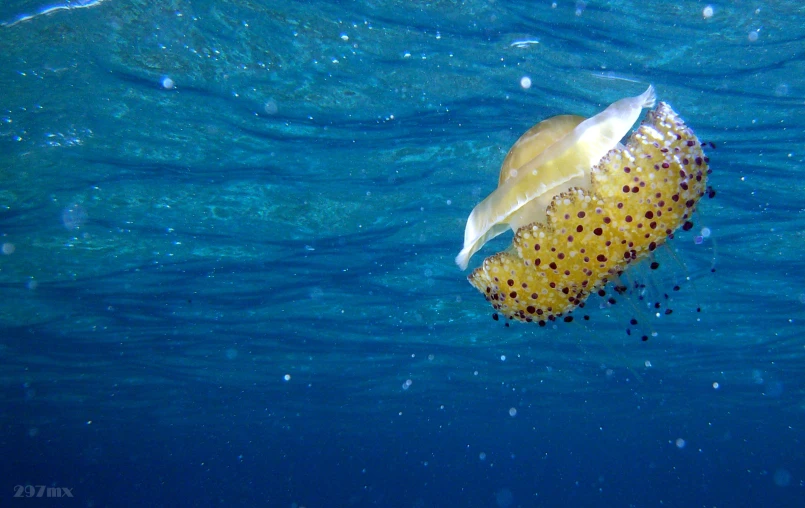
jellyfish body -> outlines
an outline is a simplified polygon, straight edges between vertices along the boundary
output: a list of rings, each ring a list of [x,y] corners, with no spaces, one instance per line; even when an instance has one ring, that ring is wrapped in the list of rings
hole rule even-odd
[[[535,126],[516,142],[503,164],[498,188],[474,208],[469,217],[465,229],[464,246],[455,261],[463,270],[467,267],[470,257],[488,241],[509,229],[516,231],[522,226],[545,220],[545,213],[554,196],[570,187],[589,188],[591,168],[608,152],[616,147],[638,118],[643,107],[653,107],[655,101],[654,88],[650,86],[642,95],[618,100],[600,113],[569,128],[579,117],[555,117]]]
[[[570,313],[633,263],[643,259],[669,238],[676,229],[687,222],[701,196],[705,195],[708,166],[700,141],[667,104],[659,103],[624,146],[619,143],[637,119],[642,108],[654,106],[654,90],[650,87],[643,95],[617,101],[600,114],[569,127],[578,117],[563,120],[561,126],[547,130],[557,138],[534,156],[510,153],[502,170],[498,188],[474,209],[467,223],[464,248],[456,260],[459,266],[466,266],[470,256],[488,240],[510,228],[516,232],[509,250],[489,257],[467,277],[492,305],[496,312],[513,319],[544,324],[561,316],[571,320]],[[522,160],[527,161],[512,170]]]

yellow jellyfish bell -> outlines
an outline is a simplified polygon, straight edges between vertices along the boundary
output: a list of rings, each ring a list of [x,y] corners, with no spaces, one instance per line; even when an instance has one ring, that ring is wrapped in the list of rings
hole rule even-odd
[[[627,265],[649,255],[682,225],[690,225],[688,220],[705,189],[709,171],[700,141],[668,105],[661,102],[631,136],[625,146],[620,144],[644,109],[655,106],[654,89],[650,86],[642,95],[619,100],[587,121],[575,116],[555,117],[536,125],[517,141],[503,162],[498,188],[472,210],[465,231],[464,247],[455,262],[465,269],[471,256],[488,241],[510,228],[516,232],[510,249],[489,257],[467,279],[484,295],[496,311],[512,319],[538,322],[542,325],[563,315],[568,322],[570,312],[626,269]]]
[[[655,106],[654,88],[650,86],[642,95],[619,100],[597,115],[579,123],[562,136],[561,131],[569,126],[573,120],[556,121],[550,119],[542,130],[539,123],[535,128],[538,132],[533,141],[529,140],[527,132],[515,145],[507,158],[524,162],[514,170],[510,169],[511,176],[501,179],[501,183],[496,190],[474,208],[469,217],[465,228],[464,247],[455,260],[461,269],[466,269],[471,256],[487,242],[510,228],[514,231],[527,224],[544,220],[546,210],[555,195],[572,187],[590,188],[589,171],[607,152],[616,147],[638,118],[642,109]],[[541,133],[545,134],[546,140],[556,139],[541,150],[543,143],[539,143]],[[533,158],[527,157],[533,153]]]
[[[540,122],[522,135],[509,151],[501,167],[498,188],[507,180],[520,176],[520,169],[550,146],[570,132],[586,119],[582,117],[573,115],[560,115]],[[525,204],[507,218],[508,227],[504,224],[498,229],[504,232],[509,228],[516,232],[520,227],[536,221],[544,220],[547,207],[553,197],[550,192],[546,192]],[[584,176],[570,178],[566,183],[567,188],[574,185],[585,185]],[[459,264],[464,270],[468,260],[462,260]],[[490,235],[484,242],[494,237]],[[484,244],[479,242],[478,249]],[[474,250],[468,254],[473,255]]]
[[[517,170],[532,159],[584,121],[584,117],[573,115],[559,115],[538,123],[523,134],[510,149],[501,166],[498,187],[512,176],[517,176]]]

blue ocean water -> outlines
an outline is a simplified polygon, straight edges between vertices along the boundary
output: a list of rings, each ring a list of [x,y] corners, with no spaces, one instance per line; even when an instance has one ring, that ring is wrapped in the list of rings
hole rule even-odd
[[[799,1],[705,2],[441,0],[432,2],[376,1],[6,0],[0,7],[0,86],[0,506],[28,497],[69,496],[76,506],[483,507],[574,506],[802,506],[805,501],[805,237],[803,158],[805,154],[805,12]],[[693,227],[667,244],[659,271],[634,266],[628,277],[660,295],[679,283],[671,298],[674,314],[655,317],[634,291],[611,308],[595,295],[588,302],[589,322],[503,325],[455,264],[468,214],[494,187],[505,152],[523,131],[544,118],[565,113],[592,116],[617,99],[642,93],[649,83],[707,143],[716,198],[700,202]],[[658,332],[646,342],[624,331],[635,312]],[[510,233],[475,255],[471,267],[510,242]],[[27,499],[18,504],[52,506],[63,501]]]

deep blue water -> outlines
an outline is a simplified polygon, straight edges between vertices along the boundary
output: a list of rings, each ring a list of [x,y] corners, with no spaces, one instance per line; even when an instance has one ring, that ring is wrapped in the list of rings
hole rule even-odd
[[[70,489],[72,506],[380,506],[399,507],[618,506],[805,506],[805,183],[805,25],[800,1],[713,3],[711,17],[704,2],[446,0],[433,2],[138,0],[5,0],[0,7],[0,458],[0,505],[55,506],[65,500],[14,499],[16,485]],[[595,295],[587,305],[590,320],[539,327],[491,320],[491,309],[454,264],[470,209],[493,189],[505,151],[531,124],[560,113],[592,116],[616,99],[641,93],[649,83],[707,143],[717,197],[700,202],[692,231],[680,234],[659,253],[660,270],[633,267],[628,276],[658,295],[672,288],[673,315],[654,318],[634,291],[611,308]],[[635,312],[659,332],[646,343],[625,333],[626,323]],[[472,267],[510,241],[506,234],[473,258]],[[697,245],[703,226],[712,234]]]

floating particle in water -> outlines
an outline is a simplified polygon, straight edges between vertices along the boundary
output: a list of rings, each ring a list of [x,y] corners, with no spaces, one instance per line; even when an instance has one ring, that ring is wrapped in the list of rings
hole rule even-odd
[[[230,348],[225,351],[225,355],[227,359],[232,360],[238,357],[238,350],[234,348]]]
[[[524,89],[528,89],[531,87],[532,83],[531,78],[528,76],[523,76],[520,80],[520,86]]]
[[[759,30],[749,31],[748,38],[749,42],[754,42],[758,40],[759,34]]]
[[[714,9],[712,6],[708,5],[703,9],[702,14],[705,19],[707,19],[711,18],[714,14]]]
[[[496,503],[499,508],[506,508],[510,507],[513,503],[513,495],[511,491],[507,488],[503,488],[496,493]]]
[[[65,208],[62,212],[61,218],[64,226],[69,230],[74,230],[79,228],[87,221],[87,213],[85,209],[82,205],[75,203]]]
[[[578,0],[576,3],[575,14],[577,16],[581,16],[586,8],[587,4],[586,2],[582,0]]]
[[[402,389],[405,390],[410,389],[408,388],[412,385],[412,381],[411,379],[407,379],[402,385]]]
[[[700,232],[701,236],[704,238],[709,238],[711,234],[711,230],[709,228],[705,227],[703,227]]]
[[[277,102],[273,99],[269,99],[265,102],[264,107],[264,111],[269,115],[273,115],[277,113],[278,111],[278,107]]]
[[[161,81],[161,85],[164,89],[169,90],[173,89],[175,87],[175,83],[174,80],[169,77],[165,76],[167,77],[163,77]]]
[[[291,377],[290,374],[285,374],[283,377],[284,381],[290,381]]]
[[[486,456],[487,457],[485,452],[481,452],[479,455],[479,460],[484,461],[486,460]]]
[[[712,385],[713,389],[718,390],[720,388],[720,384],[717,382],[713,382]]]
[[[2,244],[2,253],[5,255],[9,255],[14,253],[15,249],[15,245],[12,243],[7,242]]]
[[[788,470],[781,468],[776,471],[774,475],[774,481],[775,485],[782,487],[789,486],[791,479],[791,474]]]
[[[774,92],[776,97],[784,97],[788,95],[789,95],[789,85],[785,83],[779,83],[775,88]]]
[[[513,407],[509,409],[509,414],[511,417],[515,417],[517,413],[517,409]]]
[[[685,447],[686,446],[686,442],[685,440],[681,438],[677,438],[675,442],[675,444],[677,447],[681,449]]]
[[[521,40],[515,41],[510,44],[510,47],[524,48],[528,48],[529,46],[539,44],[539,40],[537,39],[529,39],[527,40]]]

